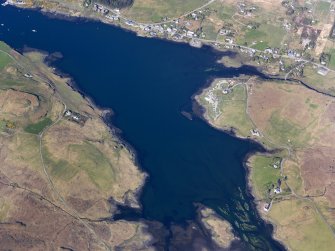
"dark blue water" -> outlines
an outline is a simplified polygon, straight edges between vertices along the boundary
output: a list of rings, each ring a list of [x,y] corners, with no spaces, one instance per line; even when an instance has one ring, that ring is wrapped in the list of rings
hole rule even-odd
[[[10,7],[0,7],[0,23],[4,23],[5,27],[0,27],[0,38],[16,49],[21,49],[26,46],[50,52],[61,52],[64,58],[52,63],[63,72],[71,75],[81,91],[91,97],[99,106],[112,108],[115,113],[112,123],[122,130],[122,137],[137,151],[139,164],[150,176],[143,190],[140,200],[143,208],[139,216],[147,220],[159,221],[168,226],[172,223],[180,224],[196,218],[195,202],[209,206],[231,222],[237,234],[252,248],[259,250],[280,250],[284,249],[271,237],[271,230],[259,217],[254,207],[252,197],[247,193],[246,172],[243,166],[245,155],[260,148],[253,143],[240,140],[210,127],[201,119],[195,118],[191,121],[182,116],[180,112],[191,109],[191,97],[213,77],[222,76],[230,77],[242,74],[258,74],[254,69],[246,67],[232,70],[215,63],[220,54],[209,48],[197,49],[181,44],[177,44],[160,40],[139,38],[132,33],[96,22],[77,20],[69,21],[46,17],[36,11],[20,10]],[[35,28],[37,33],[30,32]]]

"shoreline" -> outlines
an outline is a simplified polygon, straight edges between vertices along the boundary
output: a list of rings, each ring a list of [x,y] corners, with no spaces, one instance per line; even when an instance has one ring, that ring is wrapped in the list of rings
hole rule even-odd
[[[63,78],[69,79],[66,83],[73,91],[78,93],[90,104],[92,109],[100,112],[103,121],[111,131],[109,132],[116,137],[124,147],[128,150],[132,157],[134,163],[145,176],[143,184],[139,189],[134,192],[137,201],[139,202],[140,195],[145,185],[145,183],[149,176],[144,169],[139,163],[138,153],[136,151],[122,136],[122,130],[113,125],[112,118],[114,114],[113,110],[100,107],[86,94],[80,90],[72,77],[62,72],[57,68],[52,66],[52,62],[44,62],[52,69],[53,73]],[[139,36],[137,32],[125,28],[121,26],[112,24],[107,22],[103,22],[100,18],[87,17],[83,16],[69,16],[64,13],[56,12],[51,12],[42,8],[30,8],[28,9],[39,11],[51,18],[61,18],[72,21],[76,20],[83,21],[96,21],[124,30],[124,31],[131,32]],[[254,199],[256,198],[252,192],[252,188],[250,184],[250,173],[246,164],[248,158],[253,155],[261,151],[255,151],[250,153],[243,159],[242,164],[245,168],[246,174],[247,194],[252,197],[252,204],[255,211],[256,209],[261,217]],[[195,115],[204,121],[213,128],[222,132],[241,139],[255,143],[261,147],[261,143],[249,138],[244,138],[240,136],[232,130],[221,129],[213,126],[203,114],[200,116],[196,113]],[[197,102],[194,98],[205,89],[210,86],[211,82],[216,77],[213,77],[206,82],[198,91],[191,96],[191,102]],[[187,46],[189,46],[187,42],[183,41],[176,41],[164,38],[156,37],[144,37],[147,38],[151,38],[180,44],[181,43]],[[205,45],[203,46],[222,54],[236,52],[232,50],[219,51],[213,45]],[[262,217],[265,223],[275,227],[273,224],[268,222]],[[124,205],[128,207],[133,208],[125,203]],[[141,203],[138,203],[140,208],[142,208]],[[109,115],[111,118],[109,123],[108,121]],[[272,229],[271,237],[274,237]],[[16,9],[20,7],[14,5]],[[254,67],[257,71],[260,69]],[[31,50],[35,52],[39,50]],[[55,58],[55,62],[59,59]],[[227,67],[231,69],[235,67]],[[200,103],[198,107],[202,107]],[[248,65],[242,65],[243,66],[250,66]],[[261,74],[265,74],[260,71]]]
[[[290,166],[282,167],[284,162],[292,160],[292,156],[291,153],[297,149],[290,145],[286,146],[277,142],[275,143],[271,142],[271,137],[268,141],[266,139],[268,135],[265,133],[265,139],[258,137],[256,138],[252,137],[254,142],[255,141],[265,147],[265,152],[258,153],[258,152],[253,153],[249,153],[245,158],[243,164],[246,171],[246,183],[248,187],[248,190],[254,199],[252,200],[255,204],[255,208],[264,222],[272,226],[272,235],[274,239],[283,245],[289,250],[295,246],[293,245],[298,245],[295,239],[289,236],[286,236],[284,231],[290,230],[297,231],[302,228],[291,226],[285,227],[282,222],[286,219],[283,214],[283,210],[280,215],[279,210],[287,209],[282,206],[287,204],[283,204],[287,196],[287,200],[298,201],[296,202],[308,200],[307,202],[313,202],[313,201],[309,199],[310,195],[300,195],[298,191],[294,191],[299,188],[295,188],[293,183],[288,185],[286,182],[287,177],[293,177],[289,170]],[[258,188],[259,188],[260,181],[258,181],[257,175],[260,176],[259,172],[261,165],[256,162],[253,162],[257,157],[264,158],[272,158],[277,157],[281,158],[280,163],[280,176],[276,177],[285,183],[284,194],[277,197],[276,196],[264,197],[261,196]],[[312,88],[308,84],[298,79],[290,78],[291,79],[273,78],[260,78],[258,88],[262,82],[268,82],[269,85],[276,86],[275,88],[281,88],[280,85],[286,86],[290,85],[292,89],[293,88],[301,88],[293,90],[301,90],[303,89],[311,93],[312,92],[314,96],[306,96],[311,98],[314,97],[324,100],[324,99],[333,98],[333,95],[328,95]],[[241,123],[236,126],[241,129],[242,134],[235,134],[223,127],[229,125],[235,125],[229,120],[229,116],[226,124],[223,118],[217,121],[212,119],[211,114],[212,105],[207,106],[208,103],[204,103],[203,99],[194,98],[194,102],[197,102],[202,109],[201,118],[206,121],[206,123],[215,128],[220,127],[219,130],[222,130],[236,137],[243,139],[249,140],[248,136],[241,136],[244,135],[249,135],[247,134],[243,134],[243,127]],[[327,219],[323,214],[322,208],[320,209],[318,204],[314,201],[313,210],[312,219],[311,218],[312,223],[304,223],[308,226],[307,224],[316,224],[317,220],[313,220],[321,216],[321,218],[325,227],[329,226]],[[215,84],[213,81],[213,85],[209,88],[202,91],[199,96],[203,94],[202,98],[207,96],[207,93],[215,89]],[[260,111],[253,108],[252,112],[250,116],[251,119],[257,118],[256,114]],[[251,93],[247,92],[247,97],[255,92],[256,92],[254,86],[256,85],[250,85],[249,91]],[[256,95],[251,101],[252,106],[258,99],[260,95]],[[248,103],[248,99],[243,98],[243,104],[246,104],[249,108]],[[300,171],[301,166],[295,161],[297,167]],[[270,104],[268,103],[263,104],[265,108],[264,111],[266,111],[266,104]],[[260,127],[262,132],[264,130],[264,126]],[[259,124],[255,125],[253,122],[254,127],[258,127]],[[293,182],[297,181],[294,178],[292,181]],[[221,109],[224,115],[224,109]],[[253,167],[257,167],[259,169],[254,169]],[[249,115],[248,111],[245,112]],[[288,138],[291,139],[292,135]],[[301,93],[305,93],[303,90]],[[256,154],[256,158],[253,158]],[[304,183],[304,180],[300,181]],[[270,207],[266,206],[270,204]],[[323,193],[320,197],[324,195]],[[265,206],[268,208],[263,208]],[[294,217],[299,217],[295,215]],[[283,89],[286,87],[282,87]],[[301,230],[305,230],[304,228]],[[296,213],[297,211],[293,212]]]
[[[70,21],[87,22],[95,22],[110,26],[114,28],[119,29],[123,31],[132,33],[140,38],[149,39],[154,39],[171,43],[178,44],[183,44],[184,46],[188,46],[199,49],[209,49],[214,51],[219,54],[222,54],[220,58],[215,62],[228,68],[235,68],[237,67],[226,66],[223,59],[225,56],[230,58],[232,61],[237,55],[241,56],[242,62],[241,60],[242,67],[245,66],[253,67],[262,74],[263,72],[263,67],[261,66],[243,62],[243,57],[241,53],[238,49],[238,47],[226,48],[222,48],[218,49],[215,45],[216,44],[204,42],[201,47],[196,47],[191,45],[190,41],[184,39],[182,40],[175,40],[170,38],[158,36],[150,36],[142,35],[139,31],[128,28],[126,26],[107,21],[103,16],[93,16],[95,15],[86,16],[81,14],[77,15],[72,15],[72,13],[61,12],[57,9],[53,11],[49,9],[38,7],[32,7],[23,5],[19,5],[12,3],[8,3],[6,7],[12,7],[18,9],[25,9],[39,12],[51,19],[57,19]],[[8,0],[2,0],[6,2]],[[233,54],[231,55],[225,55],[227,54]]]
[[[236,234],[230,222],[225,219],[213,210],[200,203],[196,203],[197,212],[197,216],[196,223],[199,224],[199,227],[204,229],[204,231],[206,231],[211,235],[207,238],[212,238],[214,243],[217,247],[215,248],[222,248],[226,249],[226,248],[230,249],[231,248],[235,246],[233,245],[241,246],[241,249],[244,245],[244,244],[241,240]],[[228,237],[226,240],[222,240],[219,236],[214,236],[219,234],[217,230],[215,229],[215,225],[208,224],[206,221],[208,219],[218,220],[221,223],[225,225],[230,229],[225,229],[224,234],[223,232],[224,238],[227,233]],[[220,234],[222,234],[221,231]],[[224,243],[219,243],[222,242]]]
[[[279,143],[274,143],[265,139],[265,141],[261,139],[263,138],[247,136],[251,134],[243,133],[243,124],[234,125],[234,123],[230,123],[229,117],[227,117],[228,121],[225,123],[223,119],[216,121],[210,116],[211,108],[212,106],[207,107],[207,103],[201,98],[207,97],[212,90],[215,90],[215,78],[209,88],[199,91],[201,93],[192,98],[199,108],[197,109],[198,113],[196,114],[210,126],[236,137],[246,140],[250,140],[259,144],[264,148],[264,152],[251,152],[247,154],[243,162],[244,169],[246,170],[246,178],[247,190],[253,198],[255,209],[266,224],[271,225],[272,238],[289,250],[292,244],[292,240],[286,236],[283,237],[283,226],[278,215],[278,210],[285,199],[281,200],[281,197],[262,197],[256,188],[258,188],[257,177],[253,176],[253,172],[259,170],[259,164],[254,166],[254,162],[249,162],[254,160],[254,156],[265,158],[272,158],[279,154],[281,160],[280,171],[280,180],[286,180],[288,173],[282,169],[282,163],[289,159],[290,159],[290,149]],[[301,88],[314,93],[321,99],[332,98],[334,96],[325,94],[309,86],[305,83],[298,79],[284,79],[276,77],[272,79],[269,75],[264,78],[259,77],[259,86],[262,82],[266,82],[270,85],[277,85],[276,88],[280,88],[281,84],[286,85],[290,85],[296,88]],[[305,196],[296,195],[295,191],[285,182],[289,194],[288,196],[293,195],[292,200],[295,201],[299,201],[309,197],[309,195]],[[326,220],[316,205],[316,211],[313,211],[313,216],[317,217],[321,216],[325,223],[325,227],[329,226]],[[241,133],[234,133],[234,130],[227,129],[228,125],[233,125],[242,130]],[[250,93],[247,91],[247,96],[252,94],[254,91],[254,85],[250,85]],[[269,209],[267,205],[274,206],[273,211]],[[243,98],[244,103],[248,105],[248,101]],[[267,206],[267,208],[263,210],[263,206]],[[258,111],[253,110],[253,114]],[[258,169],[253,169],[253,167],[258,167]],[[285,192],[282,197],[285,198]],[[251,100],[255,101],[255,97]],[[254,123],[253,127],[257,127]],[[224,78],[216,78],[219,79],[226,79]],[[223,108],[221,112],[225,111]],[[254,118],[252,115],[250,119]],[[288,154],[285,153],[287,149]],[[217,96],[219,99],[221,96]]]
[[[265,224],[267,230],[269,230],[272,237],[287,250],[289,250],[285,243],[281,240],[277,238],[276,233],[277,226],[267,218],[266,219],[265,214],[261,209],[261,204],[255,193],[252,185],[251,172],[250,168],[248,165],[248,160],[253,156],[259,154],[263,154],[265,155],[270,154],[274,151],[277,151],[281,149],[274,149],[272,150],[268,149],[255,139],[248,137],[244,137],[236,133],[233,128],[228,129],[220,128],[211,123],[209,118],[206,117],[206,108],[199,103],[197,97],[201,95],[206,88],[210,87],[214,80],[221,78],[212,78],[206,85],[198,90],[192,97],[192,102],[196,107],[197,110],[192,113],[207,124],[214,129],[227,134],[233,137],[256,144],[261,149],[250,152],[247,153],[242,162],[243,167],[245,171],[245,179],[246,189],[247,195],[251,196],[252,206],[254,211],[257,212],[259,218],[263,220]],[[285,81],[284,79],[281,81]]]
[[[193,112],[193,102],[195,102],[199,107],[204,109],[197,101],[195,97],[201,93],[211,85],[212,81],[218,78],[214,76],[207,80],[205,84],[189,98],[192,104],[192,113],[213,128],[224,133],[236,138],[256,144],[261,149],[250,152],[246,155],[242,161],[242,164],[245,170],[246,190],[247,194],[252,197],[252,204],[254,211],[257,211],[258,215],[265,222],[267,230],[271,226],[271,236],[282,245],[286,248],[286,246],[278,239],[274,235],[276,227],[274,224],[267,219],[263,217],[263,212],[258,208],[259,204],[256,196],[253,191],[251,183],[250,171],[247,165],[247,160],[258,153],[271,153],[270,149],[267,149],[259,142],[254,139],[240,136],[234,131],[235,127],[229,130],[216,127],[210,123],[208,119],[204,115],[205,110],[201,111],[201,115]],[[74,80],[65,74],[63,76],[69,77],[72,83],[67,83],[72,89],[81,95],[99,110],[106,113],[102,117],[107,126],[112,130],[112,132],[128,150],[134,158],[134,163],[145,175],[145,180],[142,187],[137,190],[135,194],[138,202],[145,185],[150,176],[139,163],[138,153],[124,137],[122,137],[122,130],[118,128],[113,124],[112,119],[115,114],[112,108],[104,108],[97,106],[93,100],[79,89]],[[65,13],[53,12],[43,9],[42,13],[51,18],[62,18],[66,20],[74,21],[77,19],[88,22],[91,21],[99,22],[103,24],[110,25],[121,30],[132,33],[140,37],[150,39],[157,39],[162,41],[190,46],[188,42],[184,41],[177,41],[165,38],[157,37],[148,37],[139,35],[137,31],[130,30],[124,27],[112,23],[104,22],[101,18],[97,18],[81,16],[67,16]],[[239,52],[231,49],[223,50],[219,50],[212,45],[204,44],[201,49],[207,48],[214,51],[220,55],[216,62],[225,66],[220,60],[225,56],[233,59]],[[226,67],[229,68],[236,69],[245,66],[253,68],[264,77],[258,77],[262,78],[267,76],[269,80],[276,80],[285,81],[285,79],[276,79],[276,75],[270,76],[263,72],[261,67],[257,67],[252,65],[242,63],[240,67]],[[143,204],[139,203],[139,208],[134,208],[126,204],[122,205],[131,208],[129,209],[141,210]],[[140,222],[145,223],[145,219],[141,217]],[[299,80],[289,79],[286,81],[297,81]],[[236,77],[237,78],[244,76],[250,76],[248,75],[241,75]]]
[[[25,168],[20,176],[25,187],[34,186],[34,194],[43,194],[40,199],[44,209],[46,201],[56,208],[40,215],[38,211],[39,203],[28,204],[26,209],[21,208],[22,212],[14,212],[9,217],[22,217],[24,222],[29,222],[50,215],[61,213],[58,217],[53,217],[60,225],[70,216],[72,224],[82,224],[83,220],[88,222],[87,229],[91,235],[86,241],[90,243],[101,243],[105,246],[114,245],[114,237],[118,241],[118,237],[95,236],[100,227],[104,227],[106,233],[113,232],[116,227],[123,229],[141,237],[138,243],[142,240],[145,247],[151,246],[154,240],[149,232],[149,227],[142,221],[132,222],[120,221],[114,221],[108,224],[100,219],[106,215],[111,216],[115,214],[114,208],[120,204],[135,208],[140,205],[139,194],[145,182],[146,176],[142,170],[134,162],[130,150],[123,147],[120,154],[120,158],[126,160],[125,164],[116,170],[126,173],[130,170],[128,181],[122,177],[114,184],[124,184],[118,191],[113,187],[102,188],[91,181],[78,178],[80,183],[67,182],[62,185],[58,182],[56,189],[53,185],[59,180],[50,178],[45,166],[44,143],[49,142],[47,137],[58,136],[57,139],[64,136],[64,145],[73,143],[65,135],[53,135],[52,132],[57,132],[58,126],[72,132],[71,136],[81,144],[87,139],[97,145],[97,151],[101,150],[109,163],[114,162],[115,158],[109,158],[120,140],[119,136],[115,134],[103,119],[107,111],[96,105],[92,99],[77,90],[74,86],[74,80],[55,68],[52,68],[53,64],[46,64],[47,53],[37,50],[16,51],[9,48],[14,61],[7,69],[18,69],[12,74],[17,74],[14,79],[27,78],[26,86],[17,88],[18,93],[30,94],[38,100],[41,95],[43,102],[38,101],[38,105],[46,109],[31,121],[25,122],[18,127],[17,135],[23,132],[26,125],[48,116],[52,119],[52,125],[44,128],[41,134],[36,135],[36,140],[40,139],[36,154],[38,161],[30,163],[30,156],[27,162],[16,166],[15,171]],[[62,121],[64,113],[69,109],[75,111],[88,118],[89,122],[82,126],[67,121]],[[22,237],[28,240],[35,234],[40,236],[44,234],[45,241],[49,238],[48,231],[43,230],[44,224],[29,231],[31,235]],[[32,181],[26,174],[31,167],[35,175]],[[99,134],[91,134],[93,125]],[[48,129],[48,135],[41,142],[43,135]],[[35,140],[34,133],[30,133],[29,139]],[[48,168],[58,167],[59,165],[48,164]],[[80,207],[83,200],[89,207]],[[5,86],[4,90],[16,90],[11,87]],[[115,203],[110,203],[109,198],[115,198]],[[25,72],[29,73],[30,78],[23,76]],[[55,144],[53,149],[59,148],[60,144]],[[32,217],[23,218],[30,212]],[[85,188],[89,188],[89,192],[85,195]],[[32,151],[30,144],[26,151]],[[16,184],[20,184],[20,180],[15,179]],[[5,198],[12,195],[4,193]],[[120,239],[128,240],[126,235]],[[17,246],[26,245],[16,242]],[[54,192],[60,197],[53,197]],[[5,249],[10,243],[5,242]],[[79,239],[76,245],[81,245]],[[30,111],[35,115],[36,110]],[[73,225],[73,232],[75,228],[78,225]],[[34,169],[38,164],[38,171]],[[38,190],[41,183],[41,192]],[[91,248],[98,250],[94,245]],[[11,202],[16,204],[19,200]],[[29,208],[35,209],[29,212]],[[23,98],[19,95],[18,100]],[[23,188],[30,193],[29,189]],[[24,132],[23,137],[27,137]],[[29,226],[35,225],[28,223]],[[52,240],[50,245],[55,242]],[[6,168],[6,162],[3,167]],[[81,185],[84,189],[80,189]]]
[[[141,211],[143,207],[140,201],[141,194],[147,181],[150,176],[140,164],[138,154],[136,150],[132,146],[122,135],[122,130],[114,125],[112,119],[115,114],[112,108],[105,108],[96,104],[92,98],[80,90],[80,89],[71,75],[63,72],[52,64],[63,57],[61,54],[54,56],[56,52],[51,54],[45,51],[32,48],[24,48],[22,49],[16,49],[21,54],[37,53],[41,55],[42,61],[49,69],[55,75],[65,80],[64,83],[73,91],[79,94],[87,103],[92,109],[100,114],[100,117],[109,130],[110,134],[116,138],[120,144],[124,146],[128,150],[135,165],[144,175],[143,185],[131,193],[135,196],[136,204],[139,206],[134,206],[127,202],[127,198],[124,203],[119,203],[112,198],[107,201],[117,208],[120,206],[128,208],[137,211]],[[144,232],[149,234],[154,239],[146,241],[149,244],[155,242],[155,236],[150,232],[148,220],[147,220],[141,216],[136,219],[124,219],[124,221],[144,223],[145,227]],[[229,245],[239,245],[239,240],[235,238]],[[220,54],[226,52],[221,52],[210,46],[206,46],[208,49],[216,51]],[[109,218],[101,218],[100,221],[108,221],[114,217]],[[198,223],[201,221],[197,218],[191,222]],[[211,237],[208,237],[208,242],[212,242]],[[117,219],[117,221],[123,221],[123,219]],[[210,85],[210,80],[208,80],[208,86]],[[154,224],[160,222],[153,221]],[[164,41],[171,42],[168,39]],[[167,227],[164,223],[163,227]],[[207,87],[203,86],[200,89]]]
[[[42,57],[42,62],[48,67],[51,73],[67,81],[63,82],[74,92],[78,93],[87,103],[89,107],[93,110],[98,112],[99,116],[102,121],[106,126],[109,132],[110,136],[114,137],[120,145],[127,149],[129,153],[131,159],[140,172],[144,175],[143,184],[134,191],[132,191],[135,200],[136,206],[127,203],[126,198],[124,203],[120,203],[114,200],[112,206],[117,206],[121,205],[136,209],[142,209],[142,205],[140,202],[140,195],[144,187],[149,175],[139,163],[136,150],[122,137],[122,130],[116,127],[112,122],[112,118],[115,114],[112,108],[106,108],[98,106],[94,100],[86,94],[81,91],[77,85],[74,79],[68,74],[64,73],[59,69],[52,65],[53,61],[59,60],[60,58],[55,59],[51,61],[48,61],[48,57],[52,54],[37,49],[29,48],[29,50],[25,52],[22,52],[23,56],[26,53],[39,53]]]
[[[254,191],[254,189],[251,183],[251,171],[249,166],[248,165],[248,159],[260,153],[263,154],[268,154],[272,152],[270,151],[265,148],[264,147],[263,151],[254,151],[247,153],[242,162],[243,167],[245,171],[245,179],[246,189],[247,195],[251,196],[252,200],[252,206],[254,211],[258,213],[258,217],[262,219],[266,225],[266,227],[269,231],[269,227],[271,227],[270,231],[271,231],[270,235],[284,247],[288,250],[286,244],[281,241],[283,240],[278,239],[276,235],[276,231],[277,227],[276,224],[275,224],[268,219],[264,217],[264,213],[261,209],[261,204]],[[218,128],[213,125],[204,117],[200,117],[196,115],[197,116],[207,124],[216,130],[218,130],[231,136],[234,137],[238,138],[242,140],[252,142],[250,143],[255,143],[261,147],[263,147],[260,143],[249,138],[245,138],[241,136],[239,136],[235,133],[233,131],[229,131],[221,128]]]

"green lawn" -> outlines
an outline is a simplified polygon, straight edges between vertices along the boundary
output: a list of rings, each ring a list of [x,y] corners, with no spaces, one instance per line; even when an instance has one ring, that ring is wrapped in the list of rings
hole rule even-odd
[[[52,124],[52,120],[49,118],[45,118],[36,123],[28,125],[25,129],[26,132],[34,134],[38,134],[43,131],[46,127]]]

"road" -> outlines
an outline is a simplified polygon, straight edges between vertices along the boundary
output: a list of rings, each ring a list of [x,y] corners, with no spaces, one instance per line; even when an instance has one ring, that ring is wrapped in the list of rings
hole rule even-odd
[[[135,20],[122,15],[119,12],[109,8],[103,5],[103,6],[111,12],[118,16],[121,20],[126,21],[130,21],[138,25],[148,26],[153,25],[158,25],[167,24],[173,22],[178,19],[185,17],[193,13],[203,9],[218,0],[210,0],[205,4],[182,15],[178,17],[170,18],[168,20],[160,22],[142,23]],[[252,50],[260,53],[264,53],[264,51],[259,50],[246,46],[239,45],[234,43],[228,43],[215,40],[204,39],[200,38],[195,38],[195,40],[201,41],[201,42],[209,44],[216,43],[216,44],[232,46],[242,48],[248,50]],[[286,55],[282,55],[273,53],[274,58],[275,57],[280,57],[303,62],[305,64],[309,63],[318,67],[322,67],[330,72],[335,72],[335,70],[329,69],[329,68],[325,66],[300,57],[290,56]],[[240,23],[244,25],[246,24]]]
[[[278,145],[271,141],[271,139],[263,132],[259,130],[259,129],[251,117],[248,110],[249,104],[249,98],[250,92],[248,88],[248,83],[256,78],[250,77],[247,82],[243,83],[245,85],[246,91],[246,111],[245,111],[248,117],[253,125],[261,134],[264,140],[269,142],[272,145],[277,147],[275,148],[283,149],[287,150],[287,155],[282,160],[280,164],[280,171],[282,179],[283,180],[290,191],[291,192],[290,196],[297,198],[296,199],[308,201],[313,207],[317,215],[318,214],[322,220],[327,226],[332,233],[332,234],[335,239],[335,230],[332,226],[327,220],[320,209],[319,208],[317,204],[312,198],[312,197],[307,195],[305,196],[298,195],[289,185],[285,179],[285,177],[283,167],[284,163],[289,159],[295,157],[293,156],[292,155],[293,149],[288,145]],[[321,197],[325,194],[320,194],[322,195],[314,196],[315,197]],[[272,204],[272,200],[271,203],[269,204]],[[283,197],[278,197],[281,198]]]
[[[198,38],[195,40],[198,40],[204,43],[214,43],[219,44],[225,46],[225,45],[237,47],[248,50],[252,50],[256,52],[264,53],[264,51],[259,50],[249,47],[240,45],[233,43],[229,43],[213,40],[211,40]],[[273,53],[272,55],[275,57],[278,57],[285,58],[289,59],[306,63],[309,63],[318,67],[322,67],[331,72],[335,72],[335,70],[329,69],[329,68],[322,65],[303,58],[285,55],[282,55]]]

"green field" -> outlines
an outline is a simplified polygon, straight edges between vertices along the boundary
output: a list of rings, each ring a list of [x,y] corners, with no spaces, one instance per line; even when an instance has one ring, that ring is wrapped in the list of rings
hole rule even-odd
[[[9,46],[4,43],[0,41],[0,70],[1,70],[8,64],[13,60],[7,55],[8,52],[9,54],[11,50]]]
[[[219,17],[223,20],[228,20],[228,22],[235,13],[236,11],[236,8],[232,6],[224,6],[219,9],[218,8],[218,13]]]
[[[162,18],[166,17],[171,18],[178,17],[190,11],[199,7],[208,2],[207,0],[147,0],[137,0],[131,8],[125,11],[126,16],[133,19],[137,21],[146,22],[157,22],[162,21]]]
[[[50,168],[50,174],[55,178],[66,181],[70,181],[78,172],[78,169],[74,166],[70,164],[67,160],[61,159],[57,159],[45,148],[47,147],[43,147],[43,156],[45,160],[45,163],[48,168]]]
[[[255,45],[251,46],[252,48],[263,51],[264,50],[268,48],[269,47],[268,42],[264,42],[264,41],[262,42],[257,42]]]
[[[77,167],[86,172],[94,184],[98,187],[103,190],[107,190],[111,188],[115,180],[115,176],[113,166],[104,154],[96,147],[92,144],[86,143],[82,145],[71,145],[69,149],[70,152],[74,152],[78,154],[77,163],[76,162]]]
[[[213,26],[210,24],[204,24],[206,25],[202,26],[202,30],[205,35],[206,35],[206,39],[215,40],[216,40],[218,32],[215,30],[214,26]]]
[[[271,116],[269,123],[270,121],[270,123],[266,130],[267,135],[278,144],[283,145],[291,145],[295,147],[298,147],[307,142],[309,134],[306,132],[306,128],[302,128],[298,125],[297,125],[286,119],[281,117],[279,113],[280,112],[274,112]]]
[[[330,59],[328,67],[332,69],[335,69],[335,49],[331,49],[329,50],[330,58]]]
[[[304,68],[304,79],[303,77],[304,82],[316,89],[330,94],[335,95],[335,85],[333,84],[335,80],[335,73],[330,71],[326,76],[320,76],[322,75],[316,73],[316,69],[313,69],[312,66],[308,65]],[[335,66],[335,61],[334,64]]]
[[[286,181],[289,187],[297,194],[302,195],[304,194],[304,190],[303,183],[300,173],[300,170],[298,165],[294,163],[284,164],[284,175],[288,177],[287,181]]]
[[[7,124],[5,120],[0,120],[0,131],[3,131],[8,127],[6,126]]]
[[[44,130],[44,129],[52,124],[52,120],[49,118],[45,118],[36,123],[28,125],[25,129],[26,132],[34,134],[38,134]]]
[[[11,49],[8,45],[1,41],[0,42],[0,50],[3,51],[7,52],[8,54],[11,50]]]
[[[259,49],[266,48],[265,46],[274,47],[279,47],[281,46],[281,42],[286,33],[284,29],[278,26],[277,26],[270,24],[261,24],[258,28],[254,29],[246,29],[245,32],[244,36],[239,37],[239,39],[237,40],[239,44],[243,45],[245,42],[249,45],[256,41],[256,45],[254,45],[256,48],[259,47]]]
[[[16,141],[15,150],[16,148],[15,155],[14,155],[16,159],[20,161],[20,163],[24,163],[25,165],[29,163],[30,166],[37,170],[40,170],[41,166],[41,158],[39,152],[39,141],[37,137],[35,135],[31,134],[24,134],[20,133],[22,134],[16,134],[15,137],[15,143]]]
[[[65,181],[69,181],[77,174],[82,171],[86,173],[91,180],[96,186],[104,191],[107,191],[111,189],[114,183],[115,179],[115,172],[113,167],[109,160],[97,147],[87,141],[86,143],[82,144],[74,144],[68,146],[68,156],[75,156],[70,159],[65,159],[65,155],[58,158],[52,155],[52,149],[44,150],[43,153],[47,161],[47,165],[51,168],[51,175],[57,178]]]
[[[216,1],[209,6],[213,11],[214,9],[218,18],[227,22],[233,21],[231,20],[232,16],[236,13],[237,9],[236,6],[234,6],[228,5],[222,2]]]
[[[258,155],[254,155],[251,160],[251,178],[253,187],[258,198],[263,199],[267,199],[268,195],[268,190],[273,189],[272,185],[277,186],[277,182],[280,177],[281,179],[280,172],[280,167],[276,168],[272,167],[276,163],[278,166],[278,158],[270,156]]]
[[[8,55],[4,53],[0,50],[0,70],[1,70],[13,60],[8,56]]]
[[[250,135],[250,130],[253,129],[253,126],[250,119],[246,113],[246,106],[247,94],[244,85],[233,87],[233,91],[231,93],[221,96],[220,108],[222,109],[222,116],[218,120],[219,124],[235,128],[237,129],[238,134],[245,137]]]
[[[326,22],[329,14],[330,14],[330,3],[322,0],[319,0],[315,5],[314,14],[314,18],[315,18],[319,21]]]
[[[246,113],[246,102],[247,94],[244,85],[238,85],[233,88],[231,92],[227,94],[223,94],[221,90],[216,90],[215,93],[217,96],[219,101],[218,106],[218,110],[220,110],[221,114],[214,122],[215,116],[213,108],[204,98],[207,93],[208,92],[204,92],[199,98],[199,102],[206,108],[207,115],[214,124],[220,127],[228,129],[232,128],[236,129],[236,133],[241,136],[245,137],[250,136],[250,130],[254,128],[250,119]]]
[[[316,10],[322,12],[320,11],[325,12],[329,12],[330,8],[330,2],[323,1],[319,1],[316,6]]]
[[[335,239],[331,230],[330,229],[321,217],[315,210],[312,204],[305,200],[285,200],[287,201],[282,201],[273,205],[269,215],[274,221],[278,228],[277,233],[278,231],[279,238],[287,243],[290,249],[290,250],[303,251],[313,251],[317,250],[328,251],[332,251],[335,246]]]

